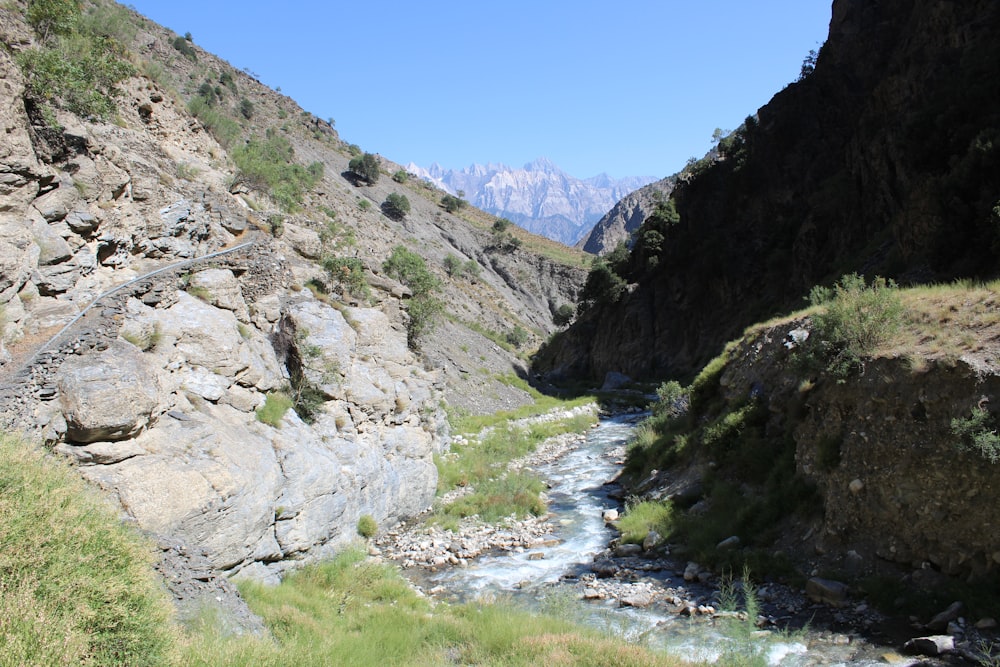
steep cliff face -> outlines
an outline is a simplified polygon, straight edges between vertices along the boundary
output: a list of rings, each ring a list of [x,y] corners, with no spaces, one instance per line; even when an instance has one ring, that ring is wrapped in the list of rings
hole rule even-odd
[[[614,369],[638,377],[691,373],[749,324],[795,306],[811,287],[853,271],[892,277],[904,283],[996,274],[997,180],[1000,175],[1000,99],[993,81],[1000,66],[1000,45],[994,37],[1000,22],[1000,7],[987,1],[958,4],[902,0],[874,4],[853,0],[835,1],[828,42],[822,47],[814,72],[780,92],[736,133],[719,144],[719,152],[682,173],[674,196],[681,221],[665,230],[655,266],[633,262],[623,276],[632,285],[616,302],[595,306],[539,358],[538,370],[595,377]]]
[[[793,550],[799,557],[819,560],[841,571],[873,572],[886,562],[917,571],[928,567],[953,576],[985,575],[1000,567],[1000,540],[992,510],[1000,500],[1000,468],[985,455],[968,447],[952,423],[969,417],[974,408],[992,411],[1000,386],[992,342],[956,355],[940,353],[941,343],[930,334],[907,355],[881,354],[865,360],[862,370],[840,379],[808,372],[793,361],[789,332],[811,328],[807,318],[755,331],[730,350],[713,393],[729,411],[759,400],[763,415],[759,430],[771,439],[790,438],[796,474],[815,486],[821,507],[819,523],[813,524],[803,547],[804,526],[797,533]],[[973,311],[984,317],[993,301],[971,298],[954,312]],[[720,462],[716,476],[742,478],[746,470],[730,469]],[[851,550],[863,558],[851,565]],[[753,450],[743,454],[753,461]],[[755,536],[741,535],[745,543]]]
[[[448,445],[442,397],[460,396],[467,411],[491,411],[530,402],[528,394],[497,378],[524,370],[520,359],[479,332],[524,328],[530,337],[551,332],[554,307],[572,301],[583,277],[580,261],[566,263],[530,251],[532,239],[504,253],[490,252],[490,217],[475,209],[454,217],[440,207],[440,190],[384,178],[374,185],[356,186],[344,176],[352,154],[330,125],[187,41],[113,3],[83,3],[84,11],[113,11],[129,59],[144,70],[119,82],[114,116],[81,118],[30,92],[17,58],[40,44],[22,19],[27,2],[1,9],[0,121],[6,132],[0,154],[0,425],[30,433],[78,464],[82,474],[115,496],[140,527],[205,550],[211,565],[226,573],[271,580],[298,563],[328,557],[355,536],[359,517],[368,514],[383,528],[429,507],[438,477],[432,458]],[[409,289],[383,272],[383,262],[398,244],[417,251],[441,284],[438,295],[451,317],[415,351],[407,343]],[[282,137],[282,164],[308,165],[320,177],[295,205],[287,206],[239,169],[233,153],[252,139]],[[323,259],[349,260],[363,277],[364,293],[353,294]],[[388,194],[405,192],[413,208],[403,220],[379,211]],[[190,115],[199,90],[211,97],[213,114]],[[462,275],[448,275],[443,265],[450,254],[462,261]],[[384,160],[381,167],[393,173],[400,167]],[[478,354],[454,354],[459,344]]]
[[[632,235],[653,212],[658,201],[670,196],[676,184],[676,177],[669,177],[653,183],[646,185],[620,199],[594,226],[576,245],[586,252],[597,255],[604,255],[612,251],[621,243],[628,243]]]

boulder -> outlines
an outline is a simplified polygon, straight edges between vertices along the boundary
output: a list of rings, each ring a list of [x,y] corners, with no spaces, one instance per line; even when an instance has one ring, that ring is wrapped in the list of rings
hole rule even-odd
[[[191,275],[190,286],[198,288],[206,294],[206,301],[218,308],[231,311],[242,321],[247,321],[249,317],[247,305],[244,299],[238,280],[229,269],[206,269]]]
[[[821,578],[817,577],[813,577],[806,582],[806,593],[809,598],[815,602],[828,604],[839,607],[844,605],[847,601],[849,589],[847,585],[841,582]]]
[[[319,235],[316,231],[287,222],[284,226],[283,240],[289,243],[298,254],[309,259],[317,259],[322,255],[323,249],[322,242]]]
[[[904,643],[902,650],[905,654],[913,655],[938,656],[955,650],[954,638],[949,635],[933,635],[923,637],[913,638]]]
[[[934,616],[926,625],[927,629],[938,631],[945,630],[950,622],[955,621],[960,615],[964,606],[961,601],[954,601],[948,608]]]
[[[141,353],[133,346],[121,341],[114,341],[102,352],[70,357],[60,368],[56,380],[59,391],[63,415],[66,421],[68,441],[85,443],[120,440],[134,437],[150,424],[161,401],[160,389],[156,376],[146,367]]]

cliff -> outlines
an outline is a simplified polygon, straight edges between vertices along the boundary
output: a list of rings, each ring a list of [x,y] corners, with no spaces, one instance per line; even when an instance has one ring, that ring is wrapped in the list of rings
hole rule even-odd
[[[1000,50],[994,36],[1000,24],[1000,7],[987,1],[958,4],[900,0],[875,4],[854,0],[834,1],[829,37],[821,49],[814,70],[779,93],[718,147],[719,151],[683,171],[674,194],[679,222],[661,225],[662,242],[634,254],[621,276],[630,286],[618,297],[594,306],[536,360],[536,370],[558,376],[602,377],[607,371],[620,371],[639,378],[690,374],[751,323],[794,308],[813,285],[827,283],[850,271],[893,277],[903,284],[996,275],[996,220],[1000,108],[995,86]]]
[[[111,2],[86,3],[75,27],[105,53],[111,74],[81,91],[73,78],[52,90],[44,87],[50,76],[86,76],[88,70],[49,68],[44,57],[69,58],[55,38],[25,23],[26,2],[15,2],[0,12],[0,83],[6,92],[0,104],[5,139],[0,148],[0,417],[4,427],[23,431],[76,462],[82,475],[119,500],[126,515],[177,552],[178,541],[205,555],[216,571],[271,581],[298,564],[328,557],[356,537],[359,518],[369,516],[383,529],[430,506],[438,478],[432,457],[448,446],[443,400],[467,412],[490,412],[527,403],[531,397],[503,378],[526,372],[516,349],[493,342],[520,327],[528,344],[555,329],[552,316],[558,306],[572,301],[583,277],[582,253],[553,253],[545,241],[518,231],[519,247],[492,250],[491,217],[472,208],[454,216],[441,208],[441,192],[420,183],[383,178],[368,186],[351,180],[349,162],[356,153],[328,124],[193,44]],[[412,249],[434,280],[442,324],[416,344],[409,335],[413,291],[383,268],[396,246]],[[412,205],[405,217],[384,214],[383,201],[405,193]],[[392,175],[401,167],[382,158],[379,168]],[[461,272],[446,269],[449,255],[461,263]]]
[[[676,177],[669,177],[646,185],[620,199],[594,226],[577,244],[578,248],[595,255],[604,255],[612,251],[621,243],[631,244],[633,234],[638,231],[645,220],[654,212],[657,202],[670,196],[676,184]]]

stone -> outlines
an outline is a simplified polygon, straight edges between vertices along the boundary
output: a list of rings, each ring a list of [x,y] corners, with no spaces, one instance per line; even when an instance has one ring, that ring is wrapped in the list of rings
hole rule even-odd
[[[141,353],[133,346],[121,341],[113,341],[105,351],[71,357],[62,364],[57,375],[62,412],[67,424],[67,438],[72,442],[91,443],[99,440],[112,441],[134,437],[151,423],[161,400],[159,384],[155,375],[146,367]]]
[[[69,228],[75,233],[81,235],[90,235],[98,229],[100,222],[96,217],[89,212],[84,210],[69,212],[65,220]]]
[[[951,635],[934,635],[922,637],[914,638],[905,642],[902,648],[902,652],[911,655],[938,656],[946,653],[953,652],[955,648],[954,639]]]
[[[609,509],[603,511],[602,516],[603,520],[606,524],[619,520],[619,514],[618,510],[614,509]]]
[[[600,578],[609,578],[615,576],[619,570],[619,566],[612,561],[605,559],[597,560],[591,565],[591,570]]]
[[[605,378],[600,391],[614,391],[633,381],[629,376],[619,372],[613,371],[609,371],[605,376]]]
[[[191,275],[189,285],[202,291],[205,295],[207,302],[218,308],[231,311],[242,321],[247,321],[249,317],[248,309],[238,282],[232,271],[225,269],[205,269]]]
[[[863,481],[856,478],[850,482],[848,487],[850,492],[855,495],[859,493],[863,490],[865,486]]]
[[[728,551],[736,549],[740,546],[740,538],[737,536],[732,536],[721,541],[716,545],[716,549],[720,551]]]
[[[701,569],[700,565],[695,562],[688,562],[683,573],[683,580],[690,582],[696,580]]]
[[[58,181],[58,187],[35,199],[32,205],[42,216],[47,222],[53,222],[65,218],[69,212],[75,208],[80,200],[80,195],[74,187],[72,178],[68,174],[62,173]]]
[[[308,259],[317,259],[322,255],[323,249],[323,245],[319,235],[316,231],[287,222],[284,226],[283,240],[289,243],[298,254]]]
[[[621,544],[616,547],[614,551],[616,557],[631,557],[640,555],[642,552],[642,545],[629,543],[627,544]]]
[[[938,631],[945,630],[949,622],[957,620],[962,611],[964,606],[961,601],[954,601],[948,608],[934,616],[926,625],[927,629]]]
[[[659,544],[662,539],[660,535],[654,530],[650,530],[647,534],[643,541],[642,546],[643,551],[651,551]]]
[[[993,630],[997,628],[998,624],[997,620],[991,617],[984,617],[976,622],[974,625],[975,628],[979,630]]]
[[[40,250],[37,261],[40,266],[47,266],[66,261],[73,255],[73,251],[65,240],[48,224],[42,221],[35,221],[32,225],[32,232],[34,239]]]
[[[847,603],[849,589],[847,585],[841,582],[817,577],[812,577],[806,583],[806,595],[814,602],[827,604],[838,607],[842,606]]]
[[[642,589],[628,592],[627,594],[620,598],[620,606],[625,607],[643,608],[648,607],[653,603],[654,597],[651,591]]]

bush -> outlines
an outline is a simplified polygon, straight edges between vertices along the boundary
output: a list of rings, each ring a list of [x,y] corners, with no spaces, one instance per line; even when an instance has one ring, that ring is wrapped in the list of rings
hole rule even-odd
[[[412,349],[417,349],[422,338],[433,329],[443,308],[443,303],[433,295],[440,289],[440,281],[427,268],[423,258],[400,245],[394,248],[391,255],[383,264],[383,269],[389,276],[398,280],[410,288],[413,295],[407,302],[406,309],[409,316],[407,327],[409,343]]]
[[[402,184],[407,182],[409,178],[409,174],[404,170],[401,169],[392,174],[392,180],[397,183]]]
[[[624,543],[642,544],[651,531],[654,531],[660,536],[661,540],[669,537],[673,530],[673,509],[669,502],[645,501],[627,507],[625,514],[617,523],[618,527],[622,534],[620,540]]]
[[[394,193],[390,193],[386,198],[382,205],[383,212],[389,217],[396,220],[401,220],[410,212],[411,208],[410,203],[405,195]]]
[[[239,112],[244,118],[248,120],[252,118],[254,110],[254,106],[252,102],[246,98],[241,98],[239,105]]]
[[[346,288],[349,294],[357,298],[367,300],[370,296],[370,291],[364,271],[364,266],[360,259],[353,257],[325,257],[322,261],[323,267],[332,279]]]
[[[959,449],[976,453],[986,460],[993,464],[1000,462],[1000,434],[997,430],[995,422],[987,409],[978,406],[972,409],[970,418],[955,418],[951,420],[951,430],[958,439]]]
[[[522,327],[518,325],[506,334],[506,339],[508,343],[516,348],[520,348],[527,342],[531,335]]]
[[[193,61],[197,61],[197,55],[196,51],[192,45],[190,40],[183,38],[185,37],[177,36],[172,43],[173,47],[183,55]]]
[[[305,192],[312,188],[323,175],[323,163],[316,162],[306,167],[294,162],[294,150],[287,139],[274,132],[269,132],[265,139],[254,138],[245,144],[234,149],[230,153],[238,169],[233,187],[241,184],[253,189],[264,191],[285,211],[295,211],[302,204]]]
[[[902,326],[904,310],[895,282],[876,277],[869,287],[863,277],[856,274],[845,275],[833,288],[814,287],[809,298],[812,305],[825,308],[812,317],[814,335],[810,339],[810,347],[826,360],[826,370],[841,380],[854,368],[861,365],[863,357],[870,355],[880,346],[889,342]]]
[[[573,318],[575,315],[575,308],[569,304],[561,304],[556,310],[553,315],[553,322],[558,326],[565,326],[572,322]]]
[[[443,260],[443,266],[448,276],[453,277],[460,276],[463,271],[463,265],[460,259],[449,252]]]
[[[348,166],[349,172],[355,176],[358,180],[371,185],[375,184],[379,180],[380,174],[380,169],[378,157],[370,153],[366,153],[351,159]]]
[[[370,538],[376,536],[378,527],[376,521],[370,514],[365,514],[358,518],[357,527],[357,533],[364,538]]]
[[[276,428],[280,428],[282,419],[287,410],[291,408],[293,404],[292,400],[288,395],[283,392],[269,392],[266,397],[265,404],[256,411],[257,420]]]
[[[598,259],[589,273],[580,294],[580,305],[588,307],[596,304],[613,303],[619,299],[625,291],[626,283],[611,267],[608,262],[603,259]]]
[[[447,212],[454,213],[463,208],[467,203],[462,199],[449,194],[445,194],[440,202]]]

